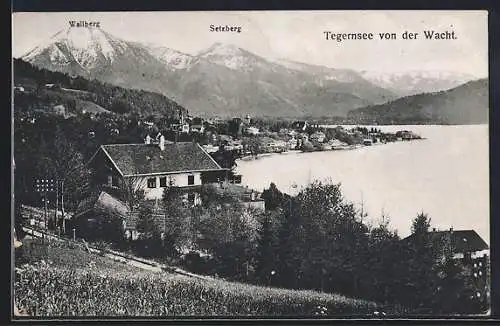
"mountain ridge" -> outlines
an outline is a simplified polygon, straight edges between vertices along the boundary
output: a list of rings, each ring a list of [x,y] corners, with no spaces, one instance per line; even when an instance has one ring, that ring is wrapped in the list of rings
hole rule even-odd
[[[427,123],[450,124],[481,124],[488,123],[489,107],[489,82],[487,78],[483,78],[467,82],[454,88],[448,90],[429,93],[424,93],[403,97],[390,102],[379,105],[371,106],[350,111],[348,114],[349,119],[358,123],[370,124],[374,123],[383,124],[406,123],[414,122]]]
[[[123,87],[153,91],[174,99],[193,113],[205,113],[226,116],[241,114],[286,116],[291,114],[298,115],[311,114],[316,116],[331,115],[345,116],[350,109],[361,107],[367,104],[380,103],[396,96],[390,92],[359,78],[354,82],[346,82],[313,74],[283,66],[237,46],[217,43],[193,55],[187,54],[167,47],[146,45],[136,42],[131,42],[116,38],[99,28],[88,29],[71,27],[58,33],[49,41],[20,57],[38,67],[102,81]]]
[[[361,74],[364,78],[381,87],[389,89],[402,96],[406,96],[424,93],[446,90],[456,87],[468,81],[483,78],[469,74],[462,73],[451,71],[437,71],[409,70],[411,71],[385,73],[369,71],[362,71]]]
[[[30,51],[21,58],[41,68],[85,77],[127,88],[156,92],[173,99],[194,114],[205,115],[230,116],[248,114],[256,116],[329,116],[346,117],[349,111],[364,107],[381,104],[397,99],[403,92],[374,79],[370,80],[363,73],[350,69],[340,69],[286,60],[267,59],[235,45],[217,42],[195,54],[189,54],[164,46],[122,40],[98,28],[88,29],[71,27],[54,35],[50,40]]]

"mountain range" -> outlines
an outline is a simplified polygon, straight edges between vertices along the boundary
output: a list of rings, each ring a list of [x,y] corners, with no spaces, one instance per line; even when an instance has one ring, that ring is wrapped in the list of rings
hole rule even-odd
[[[362,71],[361,74],[364,78],[375,84],[390,90],[399,95],[404,96],[413,95],[421,93],[426,93],[450,89],[458,86],[472,80],[478,79],[478,77],[469,74],[445,71],[423,71],[413,70],[415,71],[410,71],[391,73],[386,73]]]
[[[452,73],[437,75],[431,75],[420,72],[411,74],[383,75],[346,69],[338,69],[286,60],[267,59],[234,45],[217,43],[193,55],[162,46],[126,41],[112,35],[100,28],[70,28],[55,34],[48,40],[23,55],[21,59],[41,68],[97,80],[128,88],[139,89],[160,93],[174,100],[195,115],[238,116],[249,114],[255,116],[321,117],[330,116],[346,117],[351,110],[390,102],[402,96],[428,91],[438,91],[457,86],[466,81],[470,76]]]

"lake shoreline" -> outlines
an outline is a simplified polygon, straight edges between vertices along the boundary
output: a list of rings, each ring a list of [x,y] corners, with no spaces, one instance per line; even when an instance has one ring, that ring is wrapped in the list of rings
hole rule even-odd
[[[292,150],[280,152],[267,153],[263,153],[255,155],[245,155],[240,158],[236,159],[236,162],[241,161],[246,161],[244,162],[252,161],[275,156],[297,154],[305,154],[323,152],[350,151],[368,147],[387,145],[387,144],[396,143],[406,142],[418,140],[424,140],[427,138],[421,138],[404,141],[399,141],[383,143],[375,143],[368,146],[360,144],[343,146],[343,147],[329,149],[327,150],[314,150],[310,151],[296,150]]]

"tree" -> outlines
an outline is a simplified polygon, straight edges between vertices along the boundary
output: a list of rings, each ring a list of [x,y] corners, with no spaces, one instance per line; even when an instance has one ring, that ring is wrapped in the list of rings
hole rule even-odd
[[[241,137],[242,129],[242,120],[239,118],[235,118],[228,121],[227,125],[228,131],[227,129],[228,134],[236,138],[237,138]]]
[[[77,227],[80,236],[90,240],[102,240],[106,242],[111,243],[119,247],[124,245],[123,221],[121,216],[107,209],[95,209],[93,215],[96,221],[90,228],[85,222]]]
[[[164,189],[162,200],[162,205],[164,217],[164,225],[163,244],[168,253],[173,254],[178,254],[177,249],[188,245],[194,231],[190,226],[187,209],[182,207],[181,194],[178,189],[170,179],[169,186]]]
[[[306,140],[304,140],[302,144],[302,148],[301,149],[305,152],[309,152],[314,151],[314,147],[312,143],[310,141]]]
[[[136,186],[139,180],[139,179],[134,177],[122,178],[119,186],[120,192],[119,196],[122,200],[126,202],[130,210],[131,211],[135,210],[139,205],[145,198],[145,194],[144,190]]]
[[[257,244],[256,265],[256,273],[257,281],[262,284],[272,285],[277,269],[277,260],[279,241],[279,216],[277,212],[267,212],[261,216],[260,222],[259,235]]]
[[[281,286],[291,288],[298,288],[301,277],[300,265],[305,255],[304,251],[306,242],[304,235],[303,217],[299,210],[299,205],[296,199],[291,197],[287,203],[288,209],[281,210],[282,218],[282,223],[279,230],[278,239],[279,247],[277,257],[277,263],[278,267],[277,276],[277,283]]]
[[[422,212],[412,221],[412,225],[411,230],[413,235],[420,236],[424,236],[428,235],[429,229],[431,224],[431,220],[427,215]]]
[[[150,203],[142,202],[138,210],[138,217],[136,225],[136,230],[142,235],[138,244],[139,253],[145,256],[157,256],[161,237],[160,232],[153,215],[153,209]]]
[[[252,155],[256,155],[262,153],[262,148],[261,143],[257,137],[246,137],[243,141],[243,145],[246,149],[246,150],[250,151]]]
[[[90,171],[84,162],[83,155],[76,149],[74,144],[69,140],[58,125],[52,137],[46,128],[51,128],[48,126],[41,126],[39,132],[43,135],[46,131],[52,141],[48,141],[42,136],[38,141],[38,145],[32,155],[27,155],[21,154],[24,169],[32,170],[26,173],[34,177],[33,179],[39,178],[56,179],[64,182],[64,196],[66,208],[74,209],[89,189]]]
[[[405,276],[403,280],[403,286],[400,294],[405,301],[417,309],[421,309],[422,312],[433,312],[432,302],[439,285],[438,272],[438,262],[439,256],[442,252],[441,244],[436,243],[429,231],[431,219],[426,214],[422,212],[412,221],[412,233],[410,240],[406,249],[407,251],[405,263]]]
[[[70,202],[75,204],[89,191],[90,172],[83,159],[83,155],[77,151],[73,144],[68,141],[58,127],[54,143],[54,149],[53,164],[55,178],[64,181],[65,190],[65,194]]]
[[[400,269],[399,265],[401,260],[399,246],[400,240],[396,233],[389,228],[389,220],[384,214],[378,224],[370,230],[369,238],[368,242],[366,260],[366,267],[363,276],[362,292],[365,298],[369,298],[385,303],[394,301],[393,292],[393,287],[399,277],[397,274]]]
[[[453,258],[453,250],[450,243],[451,237],[444,245],[444,257],[438,264],[437,268],[439,280],[437,292],[432,301],[432,305],[436,312],[443,314],[473,314],[484,313],[488,308],[488,302],[485,296],[484,283],[479,281],[475,276],[472,266],[466,264],[462,261]],[[486,266],[484,270],[488,270]],[[479,292],[480,296],[476,296]]]
[[[143,202],[140,206],[138,210],[138,219],[136,225],[136,230],[142,234],[142,238],[147,239],[151,239],[159,236],[159,231],[153,217],[153,209],[149,203]]]
[[[197,241],[198,247],[208,251],[212,255],[216,267],[216,271],[219,275],[236,280],[248,280],[253,263],[255,245],[254,240],[256,237],[253,228],[248,227],[244,217],[244,211],[241,205],[237,204],[214,204],[204,210],[203,216],[200,220],[200,227],[199,229],[201,236]]]
[[[131,110],[130,106],[129,106],[128,102],[122,99],[113,99],[111,105],[110,110],[117,113],[129,113]]]
[[[220,197],[215,185],[211,184],[203,184],[200,190],[200,195],[202,203],[203,206],[207,207],[218,201]]]
[[[212,154],[212,156],[216,162],[224,168],[233,169],[236,165],[236,160],[238,156],[235,152],[235,151],[226,150],[221,146],[218,151]]]
[[[280,249],[279,253],[280,271],[280,280],[283,286],[295,288],[310,288],[327,291],[334,290],[338,292],[351,293],[355,292],[359,284],[359,271],[364,268],[364,254],[367,243],[367,229],[357,218],[357,214],[352,204],[344,201],[340,189],[340,184],[323,183],[316,180],[290,201],[290,209],[283,209],[284,219],[280,234]]]
[[[261,197],[265,202],[265,206],[266,210],[274,210],[280,207],[282,207],[284,199],[284,196],[282,192],[278,190],[278,189],[274,183],[271,183],[269,188],[264,190],[262,193]]]
[[[203,207],[207,208],[216,204],[234,204],[236,205],[240,203],[239,198],[229,189],[222,189],[216,185],[210,184],[206,184],[202,186],[200,191],[200,195]]]

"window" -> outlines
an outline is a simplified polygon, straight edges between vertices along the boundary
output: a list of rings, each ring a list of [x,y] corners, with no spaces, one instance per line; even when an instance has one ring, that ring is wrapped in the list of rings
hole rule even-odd
[[[194,185],[194,175],[189,175],[188,178],[188,185]]]
[[[156,188],[156,178],[148,178],[147,183],[147,187],[150,188]]]
[[[167,177],[160,177],[159,179],[160,183],[160,187],[167,187]]]
[[[112,175],[108,175],[107,182],[108,186],[113,186],[113,179]]]

